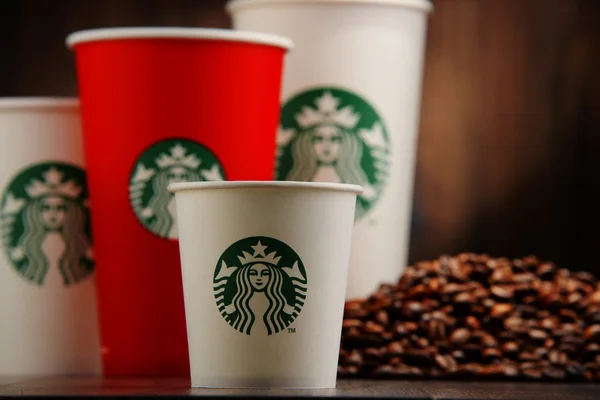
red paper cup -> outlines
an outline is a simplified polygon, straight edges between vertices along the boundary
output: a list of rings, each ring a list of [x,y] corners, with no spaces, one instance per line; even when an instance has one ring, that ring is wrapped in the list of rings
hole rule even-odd
[[[283,60],[292,43],[287,39],[272,35],[225,30],[188,28],[119,28],[77,32],[67,37],[67,45],[75,51],[81,108],[94,241],[96,253],[100,327],[104,371],[105,375],[189,375],[189,366],[183,296],[173,195],[167,192],[167,184],[178,181],[241,180],[272,180],[273,176]]]

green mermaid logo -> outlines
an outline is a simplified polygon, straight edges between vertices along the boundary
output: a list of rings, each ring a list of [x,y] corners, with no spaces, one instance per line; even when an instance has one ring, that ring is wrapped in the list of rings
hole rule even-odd
[[[94,269],[93,249],[91,239],[85,172],[78,167],[66,163],[53,162],[32,165],[18,173],[5,189],[0,208],[0,234],[5,252],[10,262],[17,272],[25,279],[40,286],[44,284],[49,271],[58,270],[65,286],[76,283],[91,275]]]
[[[357,198],[356,219],[360,219],[377,204],[386,186],[389,168],[390,146],[388,134],[383,120],[371,104],[357,94],[338,88],[322,87],[303,91],[292,97],[283,105],[281,113],[281,123],[277,140],[278,146],[276,180],[349,183],[361,185],[365,190]]]
[[[168,239],[178,239],[175,201],[173,194],[167,191],[167,187],[170,183],[200,181],[218,181],[225,180],[224,171],[216,156],[205,147],[193,141],[186,139],[168,139],[156,143],[144,151],[137,161],[130,178],[129,192],[130,202],[137,218],[146,229],[160,237]]]
[[[300,258],[290,246],[276,239],[267,237],[248,237],[233,244],[223,253],[216,266],[213,284],[216,303],[220,313],[230,326],[242,333],[271,335],[280,332],[292,324],[301,311],[306,300],[307,290],[307,281],[305,268]]]

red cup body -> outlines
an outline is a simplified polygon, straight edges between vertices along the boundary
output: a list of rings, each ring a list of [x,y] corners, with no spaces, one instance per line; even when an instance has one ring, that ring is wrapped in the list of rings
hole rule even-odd
[[[86,41],[74,45],[82,116],[96,262],[102,356],[105,375],[189,375],[189,365],[178,242],[149,230],[136,214],[130,194],[137,163],[146,150],[163,141],[177,139],[198,144],[211,153],[221,166],[220,172],[225,180],[272,180],[283,60],[286,49],[272,45],[226,40],[167,38],[120,38],[108,40]],[[190,154],[176,153],[172,145],[166,157],[157,153],[149,156],[148,160],[161,161],[163,165],[176,165],[177,157],[193,167],[201,157],[184,158]],[[197,173],[194,180],[208,180]],[[157,175],[159,171],[156,163],[151,166]]]

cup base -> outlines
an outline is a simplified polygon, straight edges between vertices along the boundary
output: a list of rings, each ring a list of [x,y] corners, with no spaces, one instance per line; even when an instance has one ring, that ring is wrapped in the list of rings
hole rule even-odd
[[[272,389],[285,390],[319,390],[336,389],[336,385],[314,386],[280,386],[276,385],[266,386],[258,385],[260,386],[251,386],[243,385],[245,386],[233,385],[196,385],[192,384],[190,388],[199,389],[214,389],[225,390],[229,389],[242,390]]]
[[[191,378],[191,388],[219,389],[269,389],[292,390],[317,389],[335,389],[337,380],[336,377],[327,376],[319,375],[321,376],[297,377],[287,377],[283,376],[273,377],[269,376],[257,377],[234,376],[228,377],[216,376]]]

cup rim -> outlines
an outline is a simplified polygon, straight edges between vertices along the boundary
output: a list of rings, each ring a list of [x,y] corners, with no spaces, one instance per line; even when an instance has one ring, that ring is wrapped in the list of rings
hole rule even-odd
[[[83,43],[109,40],[130,39],[174,39],[197,40],[215,40],[235,42],[241,42],[265,45],[282,48],[287,51],[293,49],[293,43],[291,39],[277,35],[259,32],[251,32],[226,29],[208,28],[176,27],[122,27],[118,28],[104,28],[75,31],[67,36],[65,41],[68,48],[73,49],[78,45]]]
[[[37,108],[42,109],[71,108],[79,108],[79,100],[75,97],[0,97],[0,110],[15,109],[33,109]]]
[[[314,4],[318,3],[323,4],[357,4],[380,5],[387,5],[404,7],[419,10],[428,13],[432,11],[434,7],[430,1],[426,0],[231,0],[226,5],[226,9],[228,13],[232,14],[241,10],[242,9],[257,6],[271,4],[282,4],[286,5],[295,4]]]
[[[210,182],[184,182],[172,183],[168,185],[168,191],[171,193],[190,190],[241,189],[290,189],[319,190],[355,193],[356,195],[363,193],[363,187],[358,185],[351,184],[320,182],[281,181],[212,181]]]

